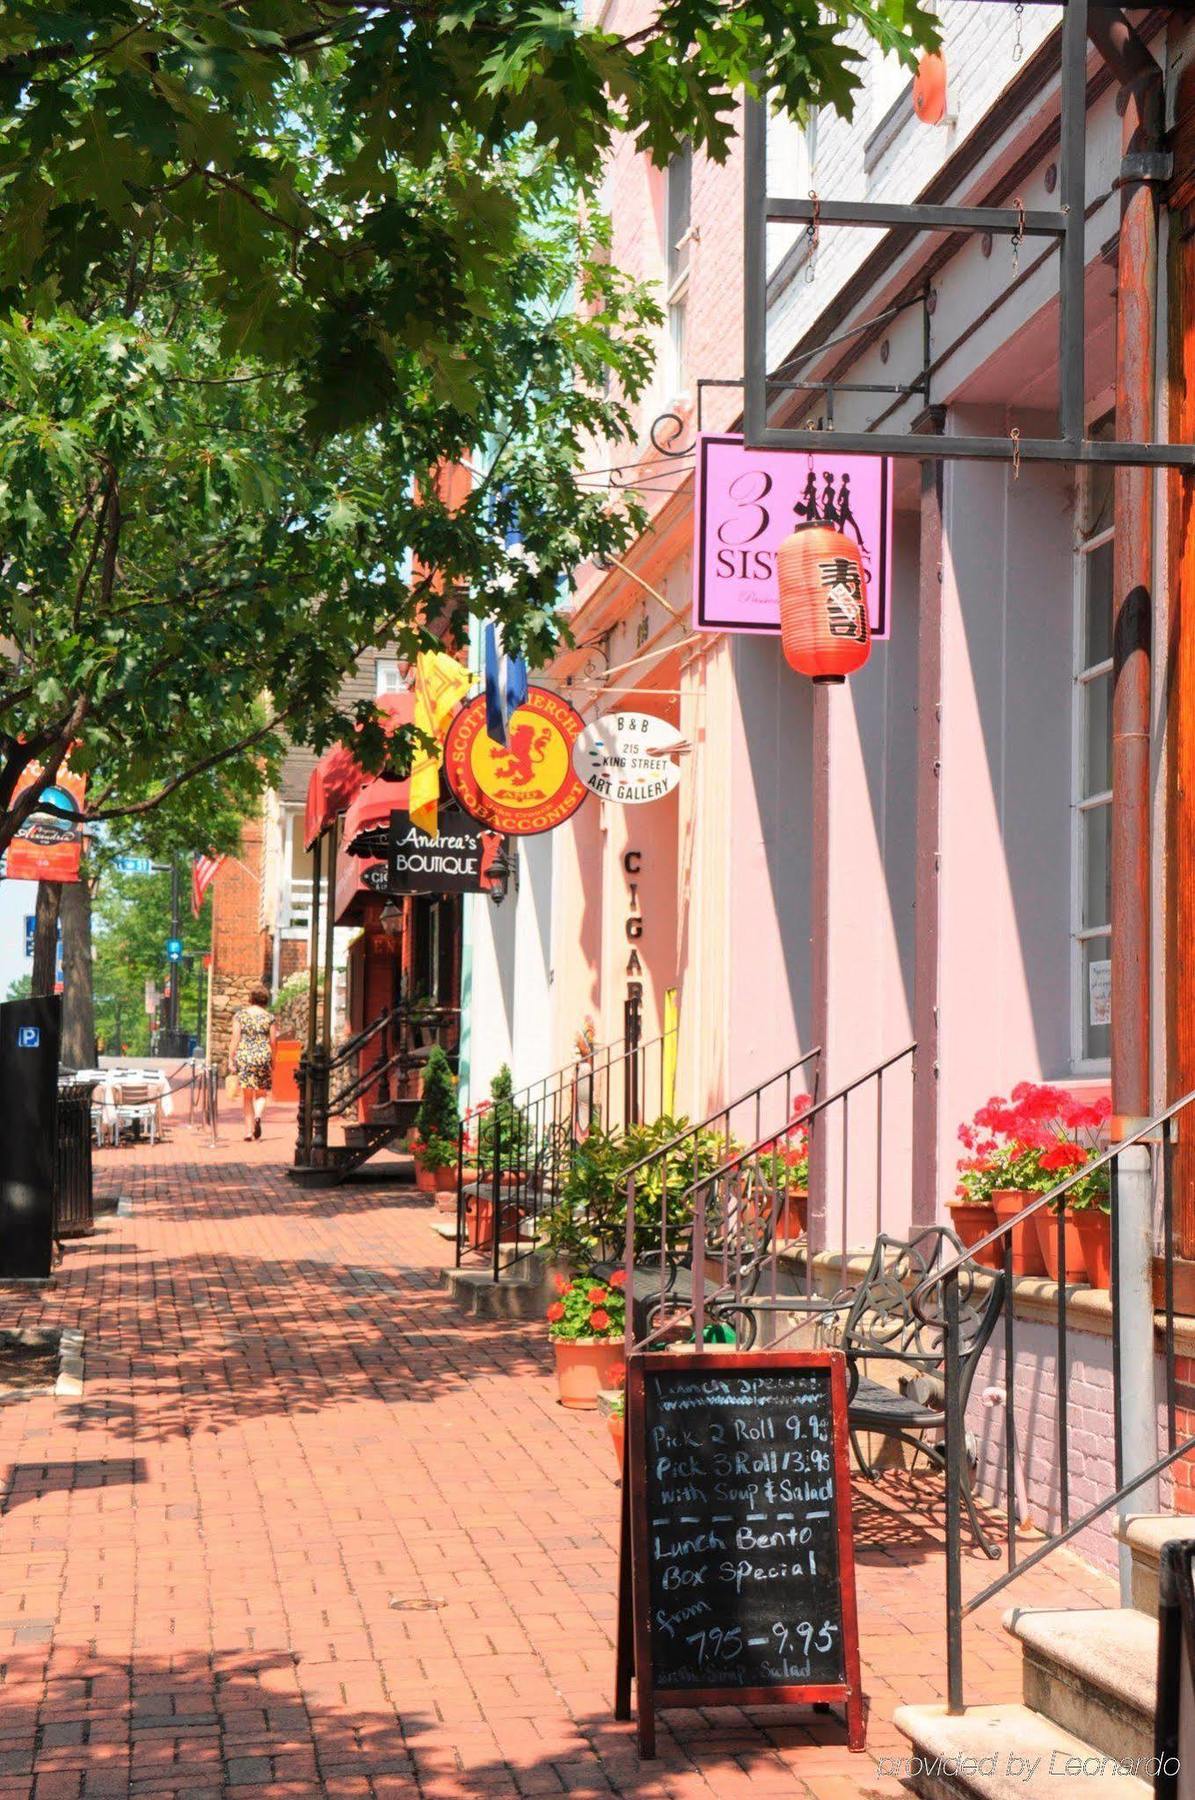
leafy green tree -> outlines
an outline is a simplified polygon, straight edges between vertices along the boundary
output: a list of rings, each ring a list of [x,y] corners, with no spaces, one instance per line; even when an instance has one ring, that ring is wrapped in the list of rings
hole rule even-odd
[[[0,24],[0,633],[13,650],[0,683],[0,850],[66,757],[100,775],[90,806],[99,818],[145,812],[198,771],[269,742],[279,726],[317,746],[359,724],[366,759],[383,754],[377,718],[347,719],[334,703],[341,678],[361,650],[388,637],[414,651],[465,589],[471,610],[499,615],[535,661],[556,641],[561,582],[585,557],[619,551],[642,518],[633,506],[617,512],[578,478],[589,447],[628,430],[626,407],[650,374],[653,304],[610,269],[590,194],[616,131],[629,131],[661,161],[685,142],[723,157],[734,126],[735,92],[755,70],[790,110],[818,100],[849,108],[863,62],[843,41],[853,21],[908,58],[935,30],[919,0],[751,0],[665,0],[647,24],[623,36],[540,0],[391,0],[110,1],[103,8],[51,0],[9,0]],[[482,444],[494,446],[490,471],[461,506],[439,493],[435,472]],[[526,547],[516,565],[502,538],[517,517]],[[37,759],[43,776],[15,802],[17,779]],[[273,710],[259,723],[252,711],[264,689]]]
[[[849,111],[867,64],[845,38],[852,23],[907,59],[937,36],[924,0],[666,0],[623,34],[580,7],[536,0],[239,0],[108,1],[103,7],[64,0],[9,0],[0,17],[0,185],[7,222],[0,251],[0,305],[38,312],[66,304],[91,317],[96,284],[135,283],[146,258],[207,264],[205,278],[225,309],[223,345],[307,370],[309,416],[330,430],[364,417],[383,419],[405,397],[412,355],[435,403],[452,408],[484,375],[471,327],[503,331],[510,302],[509,271],[524,247],[522,207],[501,174],[513,151],[547,160],[560,182],[592,184],[615,134],[626,130],[661,163],[687,143],[722,159],[735,129],[736,92],[759,77],[790,113],[821,102]]]
[[[168,976],[165,948],[171,921],[171,886],[169,873],[130,875],[109,871],[96,892],[93,955],[96,1036],[100,1043],[118,1055],[121,1043],[132,1056],[147,1054],[151,1025],[144,1006],[146,982],[153,981],[160,993]],[[187,961],[180,969],[180,1022],[182,1029],[193,1029],[198,1017],[202,958],[211,945],[211,905],[206,903],[197,919],[191,918],[188,898],[184,937]]]
[[[412,351],[401,405],[385,418],[312,442],[305,434],[305,379],[223,348],[228,317],[207,298],[207,267],[172,266],[144,251],[128,309],[109,294],[101,317],[64,312],[0,320],[0,633],[16,652],[0,666],[0,850],[66,757],[92,777],[88,812],[97,819],[140,818],[194,777],[258,750],[277,751],[280,731],[317,747],[352,732],[362,760],[380,762],[385,741],[372,704],[346,714],[336,694],[361,651],[394,640],[407,655],[462,626],[466,608],[503,617],[532,656],[542,659],[557,640],[557,603],[564,573],[586,556],[618,550],[638,516],[618,515],[578,477],[588,441],[626,428],[625,401],[601,390],[612,360],[632,393],[649,377],[652,302],[599,260],[599,229],[578,226],[551,171],[515,156],[490,182],[525,219],[516,254],[496,273],[507,293],[503,324],[471,314],[458,322],[462,372],[457,405],[439,402]],[[494,446],[486,472],[460,501],[436,475],[481,441]],[[44,765],[41,780],[13,800],[20,771],[35,757]],[[587,264],[581,278],[583,311],[572,307],[579,233]],[[508,552],[505,531],[517,518],[523,544]]]

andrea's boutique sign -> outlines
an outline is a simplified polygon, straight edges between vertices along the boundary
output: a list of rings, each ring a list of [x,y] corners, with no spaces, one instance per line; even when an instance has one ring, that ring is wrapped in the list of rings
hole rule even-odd
[[[694,622],[699,629],[780,634],[776,553],[778,544],[801,524],[829,524],[859,544],[865,576],[872,638],[887,638],[890,628],[893,502],[891,458],[745,449],[740,436],[701,434],[697,446],[696,535]]]

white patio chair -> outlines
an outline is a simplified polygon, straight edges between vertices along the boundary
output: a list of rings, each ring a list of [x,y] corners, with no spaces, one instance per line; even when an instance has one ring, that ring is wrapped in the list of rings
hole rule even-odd
[[[137,1130],[146,1130],[151,1144],[156,1144],[160,1128],[158,1095],[153,1092],[148,1082],[121,1081],[116,1087],[116,1126],[118,1135],[125,1125]]]

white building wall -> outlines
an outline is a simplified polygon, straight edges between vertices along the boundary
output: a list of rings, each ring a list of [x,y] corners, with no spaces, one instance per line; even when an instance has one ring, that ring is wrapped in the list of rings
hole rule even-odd
[[[0,884],[0,1001],[6,996],[13,983],[32,973],[32,958],[25,955],[25,917],[35,912],[37,883],[30,881],[1,879]]]

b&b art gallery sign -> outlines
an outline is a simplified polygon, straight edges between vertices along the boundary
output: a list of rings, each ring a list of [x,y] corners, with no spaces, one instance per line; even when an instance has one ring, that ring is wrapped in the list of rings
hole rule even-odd
[[[890,632],[893,490],[891,458],[745,449],[741,436],[700,434],[697,445],[695,580],[695,621],[698,629],[779,634],[780,627],[775,548],[800,524],[830,524],[858,543],[864,564],[872,637],[885,639]]]

